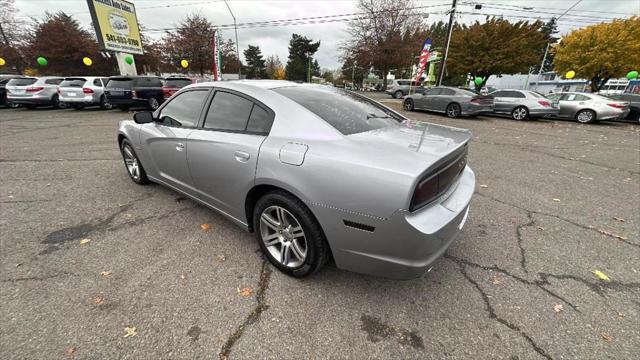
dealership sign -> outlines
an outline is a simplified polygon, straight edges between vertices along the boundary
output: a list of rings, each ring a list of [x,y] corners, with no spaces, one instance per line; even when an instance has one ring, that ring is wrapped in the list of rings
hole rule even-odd
[[[87,0],[92,19],[98,40],[102,50],[108,50],[136,54],[143,54],[141,38],[136,15],[135,7],[133,3],[122,0]]]

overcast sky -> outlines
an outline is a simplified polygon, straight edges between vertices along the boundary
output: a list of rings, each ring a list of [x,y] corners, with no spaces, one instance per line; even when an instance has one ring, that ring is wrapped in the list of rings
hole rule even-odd
[[[483,1],[459,0],[458,11],[474,14],[459,14],[456,21],[469,22],[483,19],[485,14],[504,15],[507,19],[516,21],[524,17],[534,19],[548,20],[554,14],[561,14],[573,5],[577,3],[559,22],[560,33],[564,34],[574,29],[611,18],[624,18],[634,15],[640,15],[640,0],[487,0]],[[239,29],[238,34],[241,54],[248,44],[259,46],[265,57],[276,53],[285,64],[288,54],[288,43],[292,33],[297,33],[322,42],[316,57],[322,68],[339,68],[340,58],[339,44],[348,39],[345,22],[326,23]],[[307,1],[269,1],[229,0],[229,4],[236,17],[238,23],[357,13],[357,1],[341,0]],[[130,0],[136,5],[139,23],[149,29],[170,27],[176,25],[186,14],[197,13],[206,16],[213,24],[224,25],[234,22],[223,1],[217,0]],[[90,19],[86,0],[16,0],[15,3],[21,17],[42,17],[46,11],[64,11],[75,16],[84,27],[90,27]],[[425,20],[428,23],[449,18],[444,13],[450,6],[451,0],[414,1],[419,6],[434,6],[416,10],[416,16],[430,14]],[[233,30],[224,30],[223,38],[234,38]],[[160,38],[162,32],[148,33],[154,38]],[[474,10],[474,4],[483,4],[483,10]]]

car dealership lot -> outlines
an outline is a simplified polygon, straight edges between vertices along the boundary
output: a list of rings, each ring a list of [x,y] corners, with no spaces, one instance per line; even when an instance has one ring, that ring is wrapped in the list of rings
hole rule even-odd
[[[634,358],[640,349],[640,136],[639,125],[616,123],[581,125],[574,122],[546,120],[519,122],[503,118],[486,117],[453,119],[421,112],[405,113],[411,118],[471,129],[474,135],[468,160],[477,177],[477,190],[464,232],[428,275],[409,281],[393,281],[341,271],[332,266],[303,281],[287,277],[263,262],[256,239],[220,216],[170,190],[156,185],[139,187],[129,180],[116,145],[116,123],[132,114],[97,110],[0,109],[0,346],[1,358],[213,358],[293,358],[324,357],[345,358],[433,357],[506,358]],[[399,110],[401,102],[380,93],[374,97]],[[593,273],[601,270],[611,281],[599,280]],[[135,335],[125,337],[125,328],[135,327]]]

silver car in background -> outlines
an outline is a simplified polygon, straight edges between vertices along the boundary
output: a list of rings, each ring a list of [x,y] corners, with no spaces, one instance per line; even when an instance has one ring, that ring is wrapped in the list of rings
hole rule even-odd
[[[574,119],[581,123],[593,123],[602,120],[611,120],[624,119],[629,114],[630,110],[629,102],[615,100],[599,95],[595,94],[571,92],[565,92],[561,93],[548,94],[548,98],[559,101],[560,110],[557,116],[561,118]]]
[[[388,107],[355,93],[332,87],[279,81],[260,80],[202,83],[184,87],[154,112],[137,112],[132,120],[121,121],[118,130],[118,142],[129,177],[139,185],[152,181],[167,186],[219,212],[244,229],[255,233],[260,247],[271,263],[286,274],[301,277],[317,271],[332,257],[339,268],[392,278],[405,279],[420,276],[444,253],[465,224],[475,185],[475,173],[466,165],[470,131],[433,124],[416,124]]]
[[[415,89],[416,87],[420,86],[420,82],[417,82],[413,80],[402,79],[389,80],[385,93],[390,95],[394,98],[399,99],[409,94],[411,88]]]
[[[104,109],[111,109],[111,105],[108,101],[104,94],[104,88],[109,78],[93,77],[67,77],[60,84],[58,90],[59,100],[68,106],[78,109],[82,109],[86,106],[99,106]]]
[[[46,105],[61,109],[62,105],[59,100],[59,96],[57,92],[57,86],[65,79],[62,77],[44,76],[46,77],[26,77],[17,79],[13,79],[8,82],[6,87],[7,95],[7,100],[13,104],[22,105],[30,109],[39,106]]]
[[[493,111],[494,104],[493,97],[485,95],[481,95],[469,90],[450,87],[432,87],[434,88],[425,89],[423,93],[418,93],[407,96],[403,102],[403,108],[408,111],[419,110],[426,110],[446,113],[447,117],[454,118],[461,116],[473,116],[490,113]]]
[[[488,94],[494,97],[494,113],[499,114],[508,114],[515,120],[524,120],[532,118],[550,117],[558,115],[559,111],[558,101],[549,99],[543,95],[534,91],[527,90],[507,89],[502,89]]]

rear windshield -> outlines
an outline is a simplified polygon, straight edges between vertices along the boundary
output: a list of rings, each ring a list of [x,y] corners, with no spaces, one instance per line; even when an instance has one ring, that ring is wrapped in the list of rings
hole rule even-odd
[[[183,87],[191,84],[193,82],[189,79],[166,79],[165,82],[165,86],[178,87]]]
[[[131,88],[133,84],[133,79],[129,78],[111,78],[105,87],[110,88]]]
[[[7,84],[7,86],[25,86],[30,85],[36,82],[38,80],[35,78],[20,78],[18,79],[11,79]]]
[[[141,78],[137,78],[135,82],[135,86],[140,87],[161,87],[163,82],[159,79],[161,78],[147,77],[139,77]]]
[[[324,120],[343,134],[348,135],[396,125],[403,120],[389,110],[361,96],[342,89],[323,86],[315,87],[295,86],[272,89],[276,92],[294,101]]]
[[[66,78],[61,84],[60,82],[60,87],[76,87],[80,88],[81,87],[85,84],[86,80],[87,79],[81,78]]]

